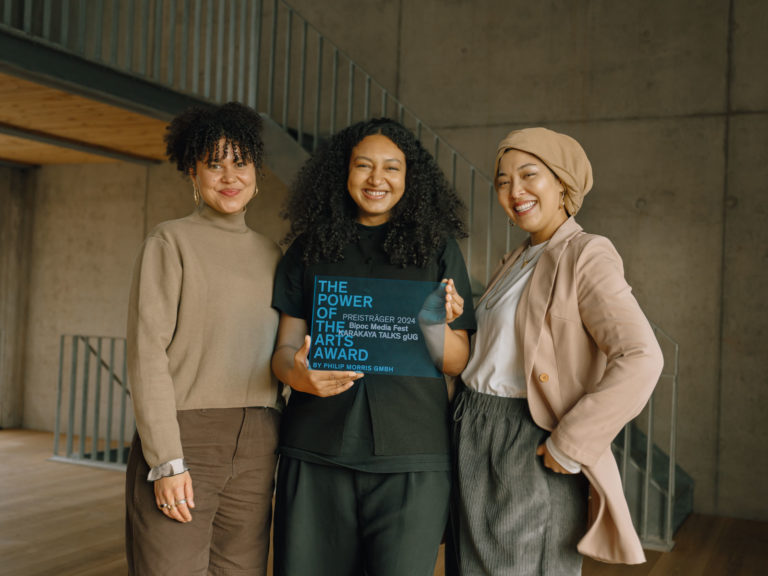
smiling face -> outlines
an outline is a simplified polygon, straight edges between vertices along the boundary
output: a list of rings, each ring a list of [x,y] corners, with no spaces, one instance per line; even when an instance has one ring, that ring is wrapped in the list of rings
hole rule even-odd
[[[217,160],[208,158],[204,161],[196,161],[196,174],[191,176],[194,185],[198,187],[203,200],[209,207],[223,214],[234,214],[242,211],[257,191],[257,185],[255,165],[251,163],[245,163],[231,146],[227,146],[226,154]],[[218,149],[223,151],[225,146],[225,138],[219,141]]]
[[[496,189],[498,201],[514,224],[530,234],[532,244],[538,244],[550,239],[559,226],[567,220],[567,214],[562,204],[565,187],[538,157],[519,150],[512,149],[504,153],[499,163],[499,169],[496,179]]]
[[[366,226],[375,226],[389,221],[392,208],[399,202],[405,192],[406,161],[404,153],[388,138],[380,134],[374,134],[364,138],[353,148],[350,158],[347,187],[350,195],[358,208],[357,221]]]

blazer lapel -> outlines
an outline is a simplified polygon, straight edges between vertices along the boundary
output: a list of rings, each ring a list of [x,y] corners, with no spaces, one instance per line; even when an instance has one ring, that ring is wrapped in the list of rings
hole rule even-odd
[[[545,317],[552,295],[556,275],[561,256],[572,238],[581,232],[582,228],[570,217],[553,235],[547,247],[539,258],[530,280],[524,290],[518,305],[515,321],[517,335],[522,335],[525,381],[530,381]]]

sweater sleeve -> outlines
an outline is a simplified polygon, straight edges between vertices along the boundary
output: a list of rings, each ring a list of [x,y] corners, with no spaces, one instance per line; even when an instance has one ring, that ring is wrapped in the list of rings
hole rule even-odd
[[[621,259],[610,241],[602,237],[594,237],[586,245],[578,258],[575,271],[579,312],[583,324],[606,359],[606,366],[600,381],[586,383],[587,391],[561,419],[551,435],[555,445],[569,457],[588,466],[594,464],[605,451],[623,426],[641,412],[653,390],[663,367],[663,356],[651,327],[624,278]]]
[[[177,314],[182,282],[182,263],[176,250],[163,238],[151,235],[144,243],[135,267],[129,302],[127,336],[127,356],[129,385],[138,432],[142,442],[143,454],[150,468],[183,457],[180,434],[176,416],[176,404],[174,386],[170,371],[167,350],[173,338],[176,327]]]

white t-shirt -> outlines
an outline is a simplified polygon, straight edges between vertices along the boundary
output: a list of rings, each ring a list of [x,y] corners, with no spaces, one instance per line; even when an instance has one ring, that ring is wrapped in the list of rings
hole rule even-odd
[[[526,397],[526,382],[522,360],[522,348],[515,331],[514,320],[519,300],[540,256],[548,242],[533,246],[529,246],[507,270],[476,309],[477,329],[472,339],[472,352],[467,366],[461,375],[464,383],[473,390],[486,394],[505,397],[522,398]]]
[[[467,366],[462,374],[463,381],[470,388],[481,393],[508,398],[527,398],[527,389],[523,363],[522,347],[515,330],[515,316],[520,299],[538,260],[548,241],[534,246],[529,246],[508,269],[492,290],[480,303],[476,311],[477,329],[472,339],[472,352]],[[549,452],[558,463],[571,473],[578,473],[581,469],[580,464],[563,454],[548,437],[546,442]]]

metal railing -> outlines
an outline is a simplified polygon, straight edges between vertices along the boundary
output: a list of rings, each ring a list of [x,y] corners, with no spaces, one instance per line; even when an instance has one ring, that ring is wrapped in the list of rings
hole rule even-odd
[[[677,526],[691,510],[676,510],[677,484],[676,440],[679,355],[679,344],[659,327],[652,324],[654,333],[664,354],[664,367],[652,396],[641,414],[627,425],[614,443],[614,450],[618,460],[624,490],[635,524],[645,548],[667,551],[674,547],[673,535]],[[642,449],[637,449],[638,441],[643,444]]]
[[[283,0],[0,0],[0,27],[11,32],[194,97],[215,102],[239,100],[267,114],[309,151],[314,151],[322,139],[359,120],[377,116],[393,117],[410,128],[432,153],[469,209],[470,237],[461,244],[476,288],[486,284],[496,262],[511,247],[508,227],[495,225],[507,219],[497,204],[490,179],[478,169],[383,86]]]
[[[53,459],[111,468],[125,468],[128,451],[135,427],[127,384],[125,353],[126,343],[125,338],[73,335],[62,335],[60,342],[59,372],[54,437]],[[63,452],[61,445],[62,436],[64,440]]]

